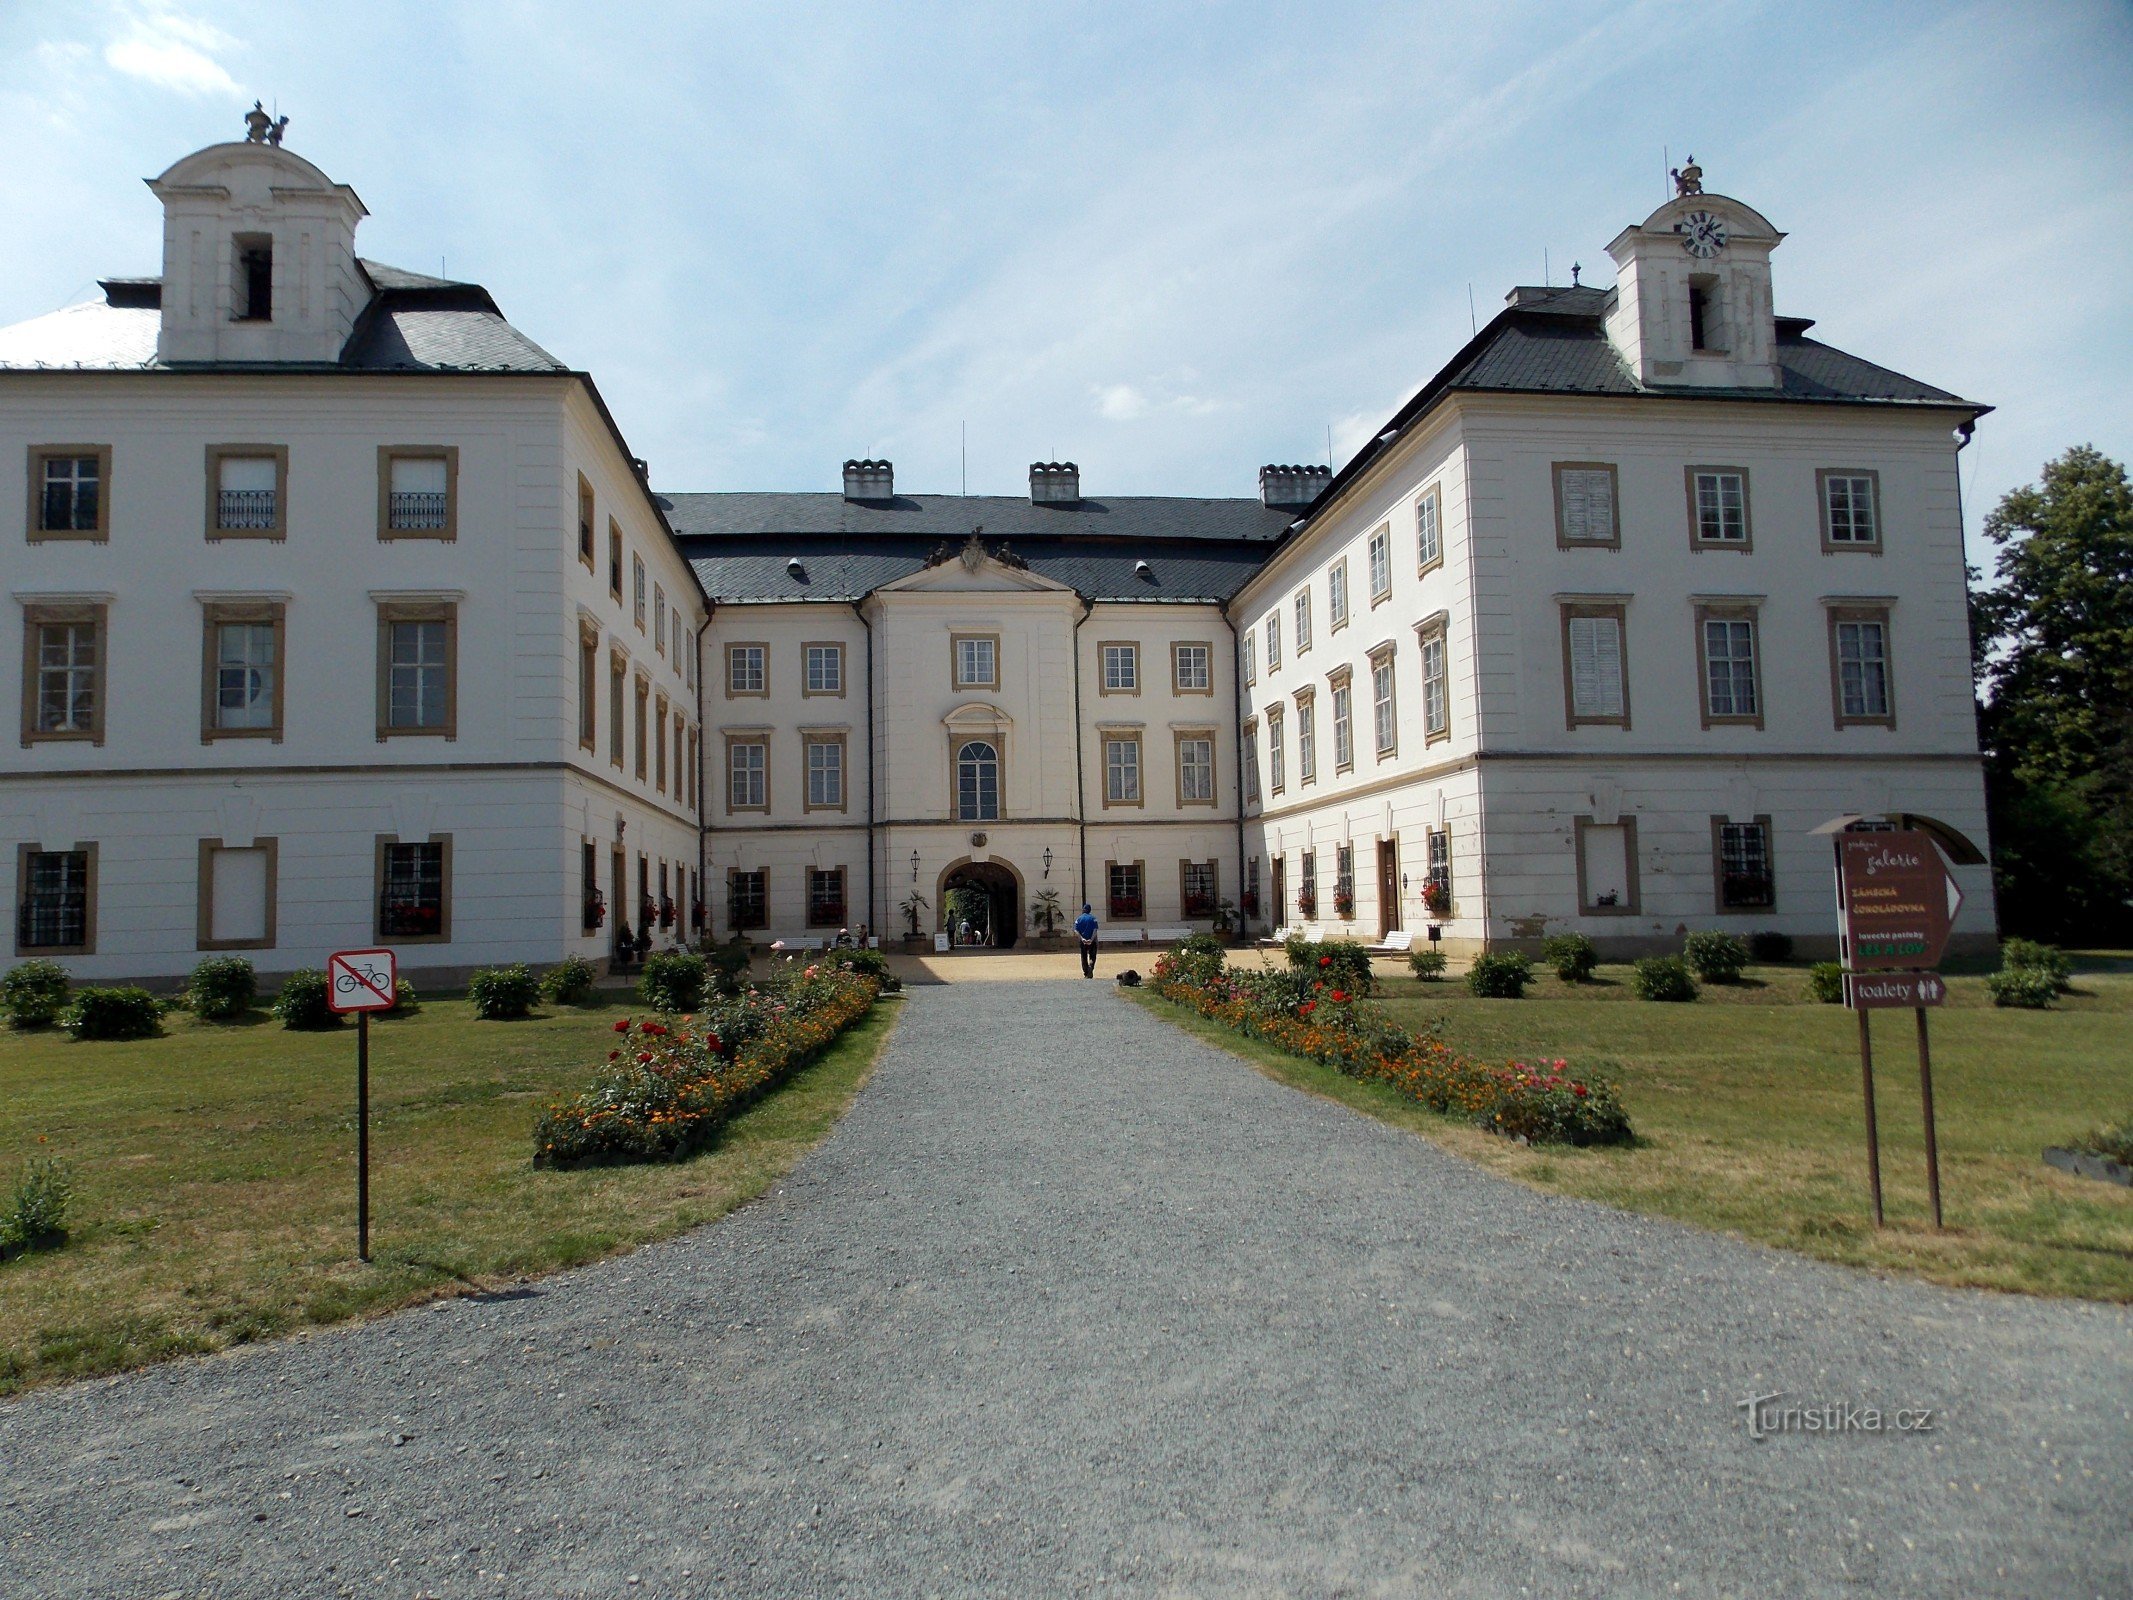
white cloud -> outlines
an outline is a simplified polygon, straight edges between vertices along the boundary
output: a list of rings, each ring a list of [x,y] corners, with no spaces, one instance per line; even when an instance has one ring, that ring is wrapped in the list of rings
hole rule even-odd
[[[189,95],[242,95],[235,81],[210,52],[225,52],[238,42],[217,28],[179,12],[154,5],[129,13],[120,32],[105,45],[104,58],[119,73]]]
[[[1147,397],[1131,385],[1116,384],[1096,387],[1097,411],[1107,420],[1124,422],[1136,420],[1146,415],[1149,405]]]

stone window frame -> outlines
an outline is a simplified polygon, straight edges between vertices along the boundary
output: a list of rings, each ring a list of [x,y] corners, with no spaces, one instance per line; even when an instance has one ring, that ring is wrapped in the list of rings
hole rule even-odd
[[[1707,730],[1717,727],[1749,727],[1761,732],[1765,726],[1767,699],[1760,655],[1761,635],[1759,602],[1751,599],[1702,601],[1695,605],[1695,646],[1698,675],[1698,704],[1701,729]],[[1714,714],[1711,709],[1711,684],[1706,623],[1747,621],[1750,625],[1750,672],[1755,701],[1754,714]]]
[[[209,542],[248,540],[278,542],[287,540],[289,521],[289,497],[288,488],[290,448],[286,445],[258,443],[252,444],[210,444],[205,447],[205,498],[204,537]],[[275,519],[271,527],[260,529],[226,529],[219,526],[219,503],[221,462],[234,459],[272,459],[275,463]]]
[[[459,447],[450,445],[404,445],[379,445],[377,453],[378,486],[377,537],[380,542],[403,541],[456,542],[459,504]],[[395,460],[442,460],[446,467],[446,499],[444,523],[442,529],[395,529],[391,523],[390,506],[392,467]]]
[[[1373,742],[1376,760],[1380,762],[1390,759],[1397,759],[1399,736],[1397,712],[1396,644],[1392,641],[1385,641],[1368,652],[1367,657],[1371,667],[1373,692]],[[1391,736],[1390,745],[1378,742],[1377,693],[1377,672],[1380,666],[1385,667],[1390,675],[1385,701],[1390,707],[1390,714],[1386,720]]]
[[[1579,914],[1586,916],[1641,916],[1641,881],[1637,821],[1634,815],[1621,815],[1611,824],[1600,824],[1590,815],[1579,815],[1573,821],[1573,844]],[[1625,902],[1612,906],[1599,906],[1592,903],[1589,891],[1584,843],[1587,832],[1598,826],[1620,826],[1624,831],[1625,869]]]
[[[772,797],[771,745],[772,730],[765,728],[724,730],[722,735],[724,755],[723,765],[724,808],[726,815],[767,814],[771,811]],[[762,799],[760,804],[736,804],[734,797],[734,752],[740,747],[756,747],[762,750]]]
[[[11,937],[15,956],[21,958],[95,954],[98,928],[99,870],[99,842],[77,840],[63,849],[48,849],[41,841],[18,844],[16,854],[17,863]],[[85,898],[82,943],[70,945],[26,945],[22,943],[23,915],[28,893],[30,858],[35,855],[80,853],[84,855]]]
[[[1618,463],[1595,461],[1558,461],[1551,464],[1557,548],[1565,550],[1584,549],[1620,550],[1622,546],[1622,523]],[[1564,491],[1564,476],[1570,472],[1603,472],[1607,474],[1610,488],[1610,515],[1612,536],[1605,540],[1572,538],[1568,529]]]
[[[1139,641],[1111,640],[1099,640],[1097,644],[1098,660],[1098,692],[1100,696],[1115,696],[1136,697],[1140,696],[1143,677]],[[1111,651],[1124,651],[1132,679],[1130,686],[1112,687],[1110,681]]]
[[[1449,638],[1449,614],[1441,610],[1415,624],[1420,668],[1422,675],[1422,706],[1425,748],[1452,739]],[[1428,646],[1433,643],[1438,646],[1442,661],[1441,688],[1445,725],[1439,730],[1431,730],[1428,725],[1429,709],[1429,693]]]
[[[654,747],[653,762],[653,784],[655,793],[666,794],[671,761],[669,742],[669,718],[670,702],[664,692],[655,690],[650,720],[651,738]]]
[[[980,689],[997,691],[1001,685],[1002,669],[1001,633],[995,632],[953,631],[949,634],[950,650],[950,687],[953,692],[967,692]],[[989,642],[991,646],[992,674],[989,679],[964,679],[962,672],[962,644],[966,642]]]
[[[286,732],[287,601],[278,597],[247,598],[231,595],[202,601],[202,685],[200,738],[203,745],[229,739],[263,739],[280,744]],[[274,668],[272,723],[266,728],[225,728],[218,726],[220,660],[218,634],[221,625],[268,622],[273,630]]]
[[[768,698],[770,694],[770,670],[771,644],[764,640],[736,640],[727,642],[722,649],[724,697],[729,700],[747,698]],[[760,686],[753,689],[736,689],[734,671],[736,651],[755,650],[761,651]]]
[[[1257,662],[1257,637],[1255,628],[1248,628],[1241,631],[1239,637],[1242,660],[1243,683],[1248,686],[1256,684],[1258,675]]]
[[[1330,717],[1333,739],[1334,772],[1336,776],[1354,771],[1355,744],[1353,733],[1353,663],[1345,663],[1328,674]],[[1343,725],[1347,730],[1346,737],[1347,755],[1344,761],[1341,754]]]
[[[842,728],[803,727],[799,730],[802,744],[802,790],[803,812],[848,813],[850,804],[849,731]],[[816,746],[833,747],[838,750],[838,799],[834,802],[817,802],[813,797],[811,752]]]
[[[682,702],[672,701],[672,795],[677,804],[693,807],[694,801],[688,797],[687,781],[689,772],[687,761],[689,745],[689,728]]]
[[[849,875],[846,865],[839,864],[831,867],[808,866],[804,888],[806,904],[804,909],[805,925],[810,928],[825,927],[841,928],[845,926],[848,907]],[[815,881],[817,877],[834,877],[838,883],[836,915],[818,917],[815,904]]]
[[[1882,600],[1826,601],[1825,610],[1834,727],[1838,730],[1854,727],[1879,727],[1894,731],[1897,726],[1895,699],[1893,632],[1893,602]],[[1881,715],[1848,715],[1844,710],[1842,674],[1838,632],[1841,623],[1878,623],[1882,629],[1884,685],[1887,710]]]
[[[1144,859],[1128,861],[1107,860],[1104,865],[1106,920],[1121,916],[1130,916],[1144,923],[1148,920],[1148,885]],[[1114,873],[1122,868],[1131,870],[1135,875],[1140,906],[1138,913],[1121,913],[1113,909],[1118,898],[1114,891]]]
[[[607,683],[610,726],[609,762],[619,772],[625,772],[627,763],[628,687],[631,676],[631,665],[626,649],[611,643],[608,655],[608,674]]]
[[[624,600],[624,566],[625,540],[619,521],[612,514],[608,520],[608,546],[609,564],[608,587],[610,596],[619,606]]]
[[[1391,600],[1393,586],[1390,553],[1390,523],[1388,519],[1372,530],[1366,540],[1366,569],[1371,581],[1370,607],[1374,608]],[[1383,565],[1384,580],[1381,588],[1376,581],[1379,567],[1378,555],[1381,548],[1384,556]]]
[[[1242,776],[1241,803],[1247,807],[1261,804],[1260,777],[1258,767],[1259,745],[1259,720],[1256,716],[1244,719],[1240,729],[1243,769]]]
[[[402,597],[376,596],[376,737],[379,743],[394,738],[440,737],[449,742],[456,740],[459,678],[458,665],[459,601],[455,598],[408,595]],[[395,623],[442,622],[445,627],[446,714],[444,724],[438,727],[404,727],[391,724],[391,636]]]
[[[1445,526],[1443,484],[1440,478],[1431,482],[1418,494],[1413,502],[1416,516],[1417,558],[1417,578],[1442,567],[1445,560]],[[1423,526],[1423,506],[1430,504],[1435,522],[1435,554],[1425,558],[1422,553],[1421,538]]]
[[[25,539],[30,543],[61,542],[108,542],[111,528],[111,473],[114,450],[111,444],[33,444],[28,447],[27,466],[28,492]],[[44,465],[49,459],[80,459],[94,456],[98,463],[98,521],[93,529],[46,529],[42,526]]]
[[[1212,640],[1178,640],[1172,642],[1170,650],[1174,696],[1214,696]],[[1189,649],[1204,651],[1206,684],[1197,688],[1186,686],[1183,681],[1182,652]]]
[[[1215,808],[1219,805],[1219,767],[1217,751],[1217,731],[1213,726],[1173,728],[1174,760],[1174,776],[1178,808],[1202,807]],[[1187,741],[1206,741],[1207,749],[1208,795],[1204,798],[1190,798],[1186,795],[1184,749]]]
[[[276,948],[278,936],[278,837],[256,835],[249,846],[231,846],[216,838],[198,840],[197,872],[196,950],[215,951]],[[263,935],[256,939],[213,939],[213,856],[226,850],[261,849],[265,858],[265,914]]]
[[[1267,671],[1270,675],[1277,674],[1282,668],[1282,606],[1277,603],[1267,613],[1265,620]]]
[[[100,597],[75,599],[56,596],[24,603],[23,613],[21,746],[45,743],[85,743],[101,747],[105,739],[110,677],[109,650],[109,600]],[[89,623],[94,629],[95,660],[90,727],[86,730],[60,729],[42,730],[38,727],[39,695],[39,630],[47,625],[75,625]]]
[[[1565,719],[1566,730],[1586,726],[1612,726],[1628,731],[1632,725],[1632,709],[1627,620],[1628,600],[1559,600]],[[1575,619],[1604,619],[1616,622],[1618,666],[1622,694],[1620,715],[1580,714],[1577,707],[1571,625]]]
[[[1350,619],[1348,557],[1344,554],[1326,568],[1327,577],[1329,620],[1329,634],[1345,629]]]
[[[1140,728],[1100,727],[1098,731],[1102,774],[1101,809],[1145,809],[1147,790],[1144,733]],[[1113,798],[1111,781],[1111,746],[1115,744],[1132,744],[1134,751],[1133,771],[1135,792],[1131,798]]]
[[[951,822],[998,822],[1006,819],[1007,777],[1007,749],[1004,726],[961,727],[948,730],[948,780],[947,813]],[[994,812],[990,815],[964,816],[962,809],[961,784],[962,751],[972,744],[981,744],[991,751],[994,774]]]
[[[1291,698],[1294,706],[1297,737],[1297,763],[1299,788],[1313,786],[1317,781],[1316,716],[1316,685],[1303,685],[1294,691]]]
[[[844,664],[845,648],[843,641],[824,640],[802,642],[802,698],[845,698],[847,677]],[[830,651],[836,663],[836,687],[820,689],[812,687],[813,651]]]
[[[1882,555],[1884,542],[1879,470],[1867,468],[1824,467],[1816,470],[1816,498],[1821,551],[1826,554],[1852,553]],[[1834,479],[1865,479],[1869,482],[1868,502],[1873,534],[1870,540],[1833,541],[1828,485]]]
[[[1777,908],[1775,860],[1775,835],[1771,813],[1760,813],[1750,818],[1738,819],[1722,814],[1711,814],[1710,819],[1714,915],[1757,916],[1774,914]],[[1730,826],[1756,826],[1762,830],[1764,855],[1770,870],[1770,902],[1761,906],[1730,906],[1726,903],[1723,840],[1724,830]]]
[[[767,868],[743,869],[735,867],[727,869],[728,911],[728,931],[743,932],[752,929],[769,927],[770,888]],[[741,920],[740,902],[736,892],[737,880],[743,877],[753,878],[761,894],[756,900],[759,910],[758,919],[749,921]]]
[[[1314,632],[1310,585],[1306,583],[1298,588],[1292,597],[1292,657],[1298,659],[1311,651]]]
[[[1284,729],[1284,713],[1279,705],[1267,706],[1265,713],[1267,729],[1269,759],[1267,792],[1271,795],[1284,794],[1286,786],[1286,757],[1283,749]]]
[[[1742,466],[1703,463],[1684,466],[1684,471],[1689,543],[1691,549],[1698,551],[1719,550],[1751,554],[1754,548],[1751,475],[1748,469]],[[1702,536],[1697,482],[1698,474],[1734,475],[1741,481],[1742,536],[1741,540],[1707,539]]]
[[[664,660],[667,654],[668,608],[663,583],[655,579],[653,583],[653,633],[655,653]]]
[[[1178,874],[1180,921],[1190,921],[1214,918],[1219,912],[1221,898],[1219,856],[1196,861],[1189,858],[1178,858]],[[1208,909],[1204,912],[1189,910],[1188,874],[1195,869],[1206,869],[1209,884]]]
[[[452,935],[454,835],[433,833],[422,839],[403,839],[396,835],[380,833],[374,836],[374,866],[371,905],[373,936],[378,943],[397,946],[413,944],[432,945],[449,943]],[[427,935],[386,934],[383,927],[383,905],[388,847],[398,845],[441,845],[439,932]]]
[[[597,572],[597,502],[593,486],[583,471],[577,472],[577,557],[589,574]]]
[[[632,552],[630,562],[630,603],[632,620],[639,633],[648,633],[651,579],[648,565],[640,553]]]
[[[579,620],[578,640],[579,748],[589,754],[596,753],[598,742],[598,704],[600,691],[599,660],[602,631],[597,623],[581,616]]]
[[[649,671],[638,665],[632,675],[631,716],[633,755],[631,774],[638,783],[649,783],[651,760],[648,746],[652,737],[650,704],[652,691],[652,680]],[[663,743],[665,729],[661,727],[657,733]]]

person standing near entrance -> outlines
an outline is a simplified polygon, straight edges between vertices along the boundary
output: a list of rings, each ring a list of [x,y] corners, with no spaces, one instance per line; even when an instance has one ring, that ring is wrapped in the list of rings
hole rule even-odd
[[[1084,979],[1092,979],[1095,971],[1099,922],[1093,914],[1090,904],[1085,902],[1074,924],[1074,929],[1080,942],[1080,954]]]

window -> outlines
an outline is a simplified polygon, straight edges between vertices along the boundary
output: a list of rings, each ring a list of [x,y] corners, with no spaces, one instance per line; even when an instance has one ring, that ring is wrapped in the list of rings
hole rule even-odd
[[[1878,508],[1878,471],[1824,469],[1817,472],[1823,550],[1867,550],[1879,553],[1880,543]]]
[[[1894,726],[1889,654],[1889,614],[1886,608],[1841,607],[1830,610],[1831,647],[1836,705],[1836,726],[1861,725]]]
[[[1626,606],[1617,603],[1568,604],[1563,607],[1564,662],[1567,728],[1588,724],[1611,724],[1628,728],[1629,716],[1626,687],[1625,633]]]
[[[15,955],[92,954],[95,946],[96,844],[84,844],[68,850],[45,850],[35,845],[20,845],[17,855]]]
[[[1587,816],[1575,819],[1573,836],[1580,912],[1587,915],[1637,915],[1640,909],[1636,822],[1631,816],[1604,825]]]
[[[632,712],[632,723],[635,778],[642,783],[648,779],[650,754],[648,746],[651,731],[648,727],[650,688],[649,679],[640,674],[635,677]]]
[[[648,597],[648,571],[642,556],[633,554],[631,558],[633,619],[639,631],[645,631],[647,623]]]
[[[1276,794],[1283,792],[1285,785],[1285,760],[1282,713],[1278,707],[1269,707],[1267,713],[1267,729],[1269,769],[1269,792]]]
[[[379,449],[379,538],[424,537],[451,540],[456,537],[456,483],[458,455],[457,447],[393,446]],[[585,553],[590,566],[589,541]]]
[[[594,492],[588,479],[581,472],[578,476],[577,515],[577,548],[579,559],[589,572],[595,569],[595,542],[596,512]]]
[[[1105,786],[1104,805],[1141,805],[1141,740],[1138,734],[1113,734],[1104,737]]]
[[[1331,703],[1334,755],[1336,772],[1346,772],[1353,768],[1352,681],[1345,668],[1342,674],[1332,682],[1330,695]]]
[[[1336,869],[1334,890],[1336,915],[1345,920],[1353,915],[1355,904],[1354,851],[1352,844],[1336,845]]]
[[[271,235],[240,234],[233,236],[232,321],[270,321],[272,316],[273,249]]]
[[[594,842],[584,839],[581,843],[581,933],[588,935],[597,933],[603,920],[604,900],[598,881],[598,849]]]
[[[1107,866],[1108,913],[1111,920],[1136,921],[1145,915],[1142,863],[1109,862]]]
[[[1243,731],[1242,748],[1243,770],[1242,778],[1244,802],[1248,805],[1256,805],[1261,801],[1258,762],[1258,731],[1256,723],[1247,723]]]
[[[1723,346],[1720,339],[1718,304],[1715,296],[1716,280],[1708,276],[1690,279],[1689,300],[1691,347],[1695,350],[1721,350]]]
[[[1298,912],[1307,919],[1317,916],[1317,856],[1315,850],[1306,850],[1301,853],[1297,898]]]
[[[1300,784],[1307,785],[1315,783],[1316,773],[1315,697],[1307,692],[1296,697],[1296,719],[1298,739],[1298,765]]]
[[[1377,756],[1381,759],[1395,754],[1397,743],[1393,652],[1388,648],[1371,657],[1375,748]]]
[[[1270,674],[1279,672],[1282,662],[1281,625],[1280,612],[1276,610],[1268,615],[1266,622],[1266,648],[1267,668]]]
[[[1747,472],[1743,469],[1719,467],[1690,467],[1686,469],[1693,547],[1748,549],[1752,543],[1748,506]]]
[[[1441,613],[1418,626],[1418,641],[1422,672],[1425,745],[1449,738],[1448,635],[1448,619]]]
[[[737,738],[728,736],[727,745],[727,761],[729,776],[728,812],[767,810],[767,744],[760,738]]]
[[[1698,607],[1697,615],[1705,685],[1703,726],[1736,722],[1761,727],[1754,613],[1743,608]]]
[[[846,920],[846,868],[839,866],[825,869],[809,867],[808,871],[807,904],[807,926],[842,928]]]
[[[845,806],[844,760],[846,747],[843,735],[805,734],[805,760],[807,777],[806,810],[842,810]]]
[[[1294,598],[1294,641],[1295,653],[1299,656],[1310,651],[1312,640],[1312,615],[1309,588],[1298,590]]]
[[[1136,644],[1123,642],[1106,642],[1099,646],[1102,669],[1101,694],[1139,694],[1138,666],[1138,648]]]
[[[1448,915],[1451,904],[1452,880],[1449,828],[1432,828],[1426,834],[1425,907],[1433,903],[1444,907],[1444,911],[1432,911],[1432,915]]]
[[[996,746],[984,741],[970,741],[961,745],[956,753],[957,816],[960,821],[995,820],[999,817],[1000,763]]]
[[[686,775],[688,771],[687,755],[688,743],[688,731],[686,721],[677,709],[672,722],[673,762],[673,796],[678,803],[688,803]]]
[[[733,870],[728,872],[729,908],[729,927],[736,931],[767,927],[767,874],[761,870],[747,871]]]
[[[1371,604],[1375,605],[1391,596],[1390,566],[1390,528],[1388,523],[1379,526],[1369,537],[1368,556]]]
[[[1712,817],[1716,908],[1719,912],[1771,910],[1775,903],[1771,821],[1766,815],[1749,822],[1733,822],[1721,817]]]
[[[767,643],[737,643],[726,646],[726,693],[729,698],[745,696],[767,696]]]
[[[31,446],[28,459],[30,503],[27,535],[32,541],[45,538],[76,538],[101,539],[108,536],[108,490],[112,447],[94,445]]]
[[[654,785],[656,792],[666,793],[669,767],[667,738],[668,718],[668,702],[664,693],[655,697],[651,726],[652,740],[655,746],[654,759]]]
[[[618,651],[611,653],[609,661],[609,718],[610,734],[609,747],[611,763],[619,770],[623,768],[625,761],[626,691],[628,675],[627,657]]]
[[[377,938],[382,942],[444,942],[450,938],[449,907],[450,837],[409,844],[380,836],[377,845]]]
[[[623,597],[623,537],[618,523],[611,517],[609,525],[609,570],[608,585],[611,596],[618,604]]]
[[[106,608],[101,604],[40,604],[25,606],[22,743],[73,739],[103,742],[107,627]]]
[[[1214,770],[1214,740],[1210,733],[1182,733],[1177,736],[1178,800],[1179,805],[1210,804],[1215,803]]]
[[[664,657],[666,649],[667,625],[667,607],[663,585],[654,583],[653,594],[654,643],[656,653]]]
[[[688,803],[692,808],[699,808],[701,803],[700,793],[701,751],[702,738],[699,731],[691,729],[688,739],[688,757],[689,790]]]
[[[1257,673],[1256,648],[1256,632],[1245,632],[1241,638],[1241,644],[1243,659],[1243,676],[1246,684],[1256,683]]]
[[[287,447],[227,445],[207,447],[207,538],[249,538],[279,539],[285,536]]]
[[[1173,689],[1176,694],[1211,694],[1211,646],[1204,642],[1180,642],[1173,645]]]
[[[1565,462],[1553,464],[1557,543],[1559,547],[1588,546],[1620,548],[1619,497],[1616,467],[1603,463]]]
[[[435,735],[456,738],[456,605],[450,602],[409,601],[379,603],[378,738],[399,735]]]
[[[216,840],[200,840],[198,848],[198,875],[196,945],[201,950],[271,949],[276,941],[276,891],[278,840],[256,837],[248,847],[229,847]]]
[[[1344,558],[1328,569],[1327,577],[1329,621],[1329,630],[1337,631],[1346,625],[1348,618],[1348,603],[1347,564]]]
[[[802,693],[807,696],[842,696],[844,692],[843,667],[843,645],[834,642],[805,644],[805,679]]]
[[[202,731],[203,743],[222,737],[266,737],[278,739],[284,726],[281,661],[285,611],[280,603],[209,602],[205,607],[205,674]]]
[[[957,690],[998,687],[998,638],[990,635],[951,636],[952,651],[953,687]]]
[[[597,732],[597,718],[599,630],[581,624],[579,644],[578,681],[579,711],[579,743],[582,750],[591,751],[596,748]]]
[[[1218,908],[1218,881],[1217,866],[1214,861],[1180,861],[1180,906],[1182,916],[1188,920],[1211,919],[1216,915]]]
[[[1433,484],[1416,502],[1418,576],[1442,564],[1443,557],[1441,519],[1441,490]]]
[[[1260,896],[1262,876],[1261,857],[1252,854],[1244,863],[1244,877],[1239,909],[1244,917],[1257,917],[1260,913]]]

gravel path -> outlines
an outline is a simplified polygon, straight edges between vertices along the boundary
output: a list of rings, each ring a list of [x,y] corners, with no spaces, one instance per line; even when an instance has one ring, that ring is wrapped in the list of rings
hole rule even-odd
[[[876,1075],[836,1133],[775,1192],[714,1227],[527,1290],[0,1404],[0,1593],[11,1596],[614,1595],[1567,1595],[1720,1594],[2125,1595],[2133,1583],[2133,1320],[2123,1310],[1942,1291],[1863,1276],[1515,1186],[1340,1107],[1277,1086],[1090,983],[970,985],[914,992]],[[1805,1401],[1933,1408],[1931,1432],[1748,1438],[1736,1400],[1781,1388]]]

